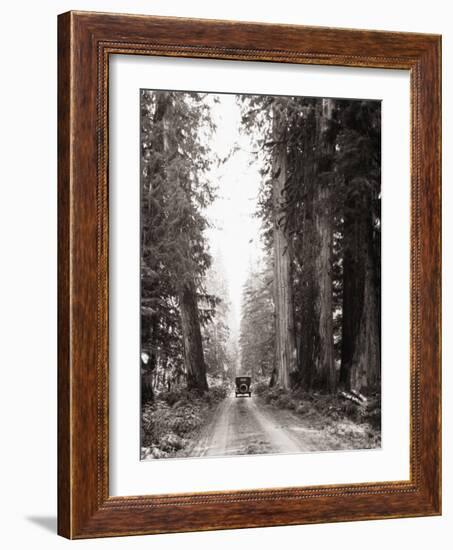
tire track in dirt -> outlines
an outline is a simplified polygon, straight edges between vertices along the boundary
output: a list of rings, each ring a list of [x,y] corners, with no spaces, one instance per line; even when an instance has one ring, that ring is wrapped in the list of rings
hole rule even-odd
[[[303,420],[292,416],[287,416],[283,418],[264,406],[258,398],[236,398],[232,396],[228,396],[215,411],[212,419],[201,433],[195,443],[186,451],[185,455],[195,457],[282,453],[288,454],[321,450],[326,450],[325,434],[319,430],[314,430],[304,424]]]

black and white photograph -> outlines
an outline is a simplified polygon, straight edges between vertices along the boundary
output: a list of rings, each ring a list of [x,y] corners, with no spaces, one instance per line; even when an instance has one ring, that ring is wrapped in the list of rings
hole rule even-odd
[[[140,297],[140,460],[380,449],[381,440],[381,100],[373,99],[261,95],[140,89]]]

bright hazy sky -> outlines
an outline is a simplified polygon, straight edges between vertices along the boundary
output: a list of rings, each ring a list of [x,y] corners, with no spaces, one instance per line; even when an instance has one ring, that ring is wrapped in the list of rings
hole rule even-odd
[[[232,304],[233,314],[236,321],[236,329],[239,325],[242,289],[249,270],[250,263],[255,261],[261,250],[261,245],[259,241],[260,220],[253,216],[256,209],[258,191],[261,177],[258,162],[250,163],[252,146],[249,137],[240,132],[241,121],[240,108],[236,101],[236,96],[231,94],[216,95],[220,103],[214,103],[211,96],[209,100],[212,111],[212,118],[217,128],[210,142],[213,151],[223,158],[227,156],[236,144],[240,148],[221,166],[214,165],[208,177],[218,183],[218,199],[208,208],[207,216],[216,227],[207,231],[212,254],[216,256],[220,252]]]

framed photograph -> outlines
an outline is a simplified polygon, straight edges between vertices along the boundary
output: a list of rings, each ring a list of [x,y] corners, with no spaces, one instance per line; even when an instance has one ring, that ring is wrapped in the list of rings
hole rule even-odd
[[[58,532],[67,539],[436,515],[441,513],[440,239],[441,187],[441,38],[433,35],[80,12],[59,15],[58,198],[59,209]]]

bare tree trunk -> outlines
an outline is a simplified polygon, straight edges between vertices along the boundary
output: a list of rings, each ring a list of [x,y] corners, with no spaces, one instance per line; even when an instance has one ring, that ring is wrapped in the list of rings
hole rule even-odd
[[[334,107],[334,99],[323,99],[320,123],[320,148],[327,162],[323,159],[318,161],[318,179],[316,205],[316,219],[315,226],[319,241],[319,251],[316,261],[316,279],[319,283],[318,299],[319,303],[319,328],[320,350],[317,367],[319,386],[333,393],[336,388],[336,374],[334,360],[333,333],[333,299],[332,276],[333,252],[333,214],[332,185],[334,177],[332,163],[333,144],[329,142],[327,135]]]
[[[202,342],[198,309],[195,287],[193,283],[185,283],[180,293],[180,304],[182,327],[184,342],[184,360],[187,377],[187,383],[188,389],[196,389],[200,391],[206,391],[208,388]]]
[[[297,368],[297,357],[295,339],[293,303],[291,281],[291,247],[285,230],[284,199],[284,192],[287,174],[287,155],[284,131],[285,122],[279,109],[279,104],[274,103],[273,112],[273,137],[275,142],[273,156],[273,198],[274,216],[273,235],[274,257],[274,291],[276,338],[276,375],[275,384],[285,389],[290,389],[290,376]]]
[[[314,386],[334,393],[336,386],[336,375],[334,362],[333,339],[333,320],[332,313],[333,309],[332,284],[332,247],[333,231],[332,224],[333,218],[331,210],[331,190],[328,183],[321,184],[318,182],[315,193],[315,231],[317,246],[317,254],[315,260],[315,280],[316,286],[315,297],[315,317],[317,324],[318,339],[319,343],[318,352],[315,359],[315,377]]]
[[[333,245],[333,221],[331,181],[333,177],[332,168],[327,159],[331,158],[332,146],[327,142],[326,134],[333,109],[333,100],[325,99],[314,114],[316,131],[315,136],[307,136],[304,145],[305,154],[304,181],[306,188],[303,225],[302,306],[302,316],[300,358],[300,376],[303,386],[310,391],[315,389],[333,392],[336,386],[336,377],[333,342],[333,312],[332,279]]]
[[[146,404],[154,399],[153,384],[153,372],[146,369],[146,364],[145,367],[142,360],[141,367],[141,401],[142,405]]]
[[[306,134],[304,146],[306,152],[303,173],[304,186],[306,188],[302,222],[301,271],[300,285],[301,301],[301,319],[299,353],[299,376],[302,386],[307,390],[311,390],[313,385],[315,359],[318,349],[317,332],[315,324],[315,273],[314,226],[314,199],[313,195],[314,181],[314,160],[309,153],[312,137]]]
[[[365,270],[365,281],[362,313],[354,356],[353,356],[350,381],[351,388],[362,393],[368,393],[378,388],[380,380],[380,351],[378,327],[378,310],[376,302],[376,295],[373,286],[373,275],[371,267],[371,263],[367,261],[367,266]]]
[[[343,296],[342,329],[341,364],[340,373],[340,386],[346,390],[351,390],[351,371],[354,353],[357,342],[356,338],[357,330],[360,325],[363,307],[364,269],[361,253],[363,246],[362,241],[365,234],[365,222],[363,209],[359,203],[359,198],[356,193],[350,193],[351,195],[346,202],[345,207],[343,244],[344,242],[343,273]]]
[[[345,389],[352,389],[365,393],[378,389],[380,382],[380,332],[378,296],[376,285],[373,244],[373,233],[370,198],[366,181],[351,182],[352,196],[348,204],[350,212],[354,208],[356,213],[354,219],[345,220],[345,245],[343,311],[342,358],[340,382]]]

